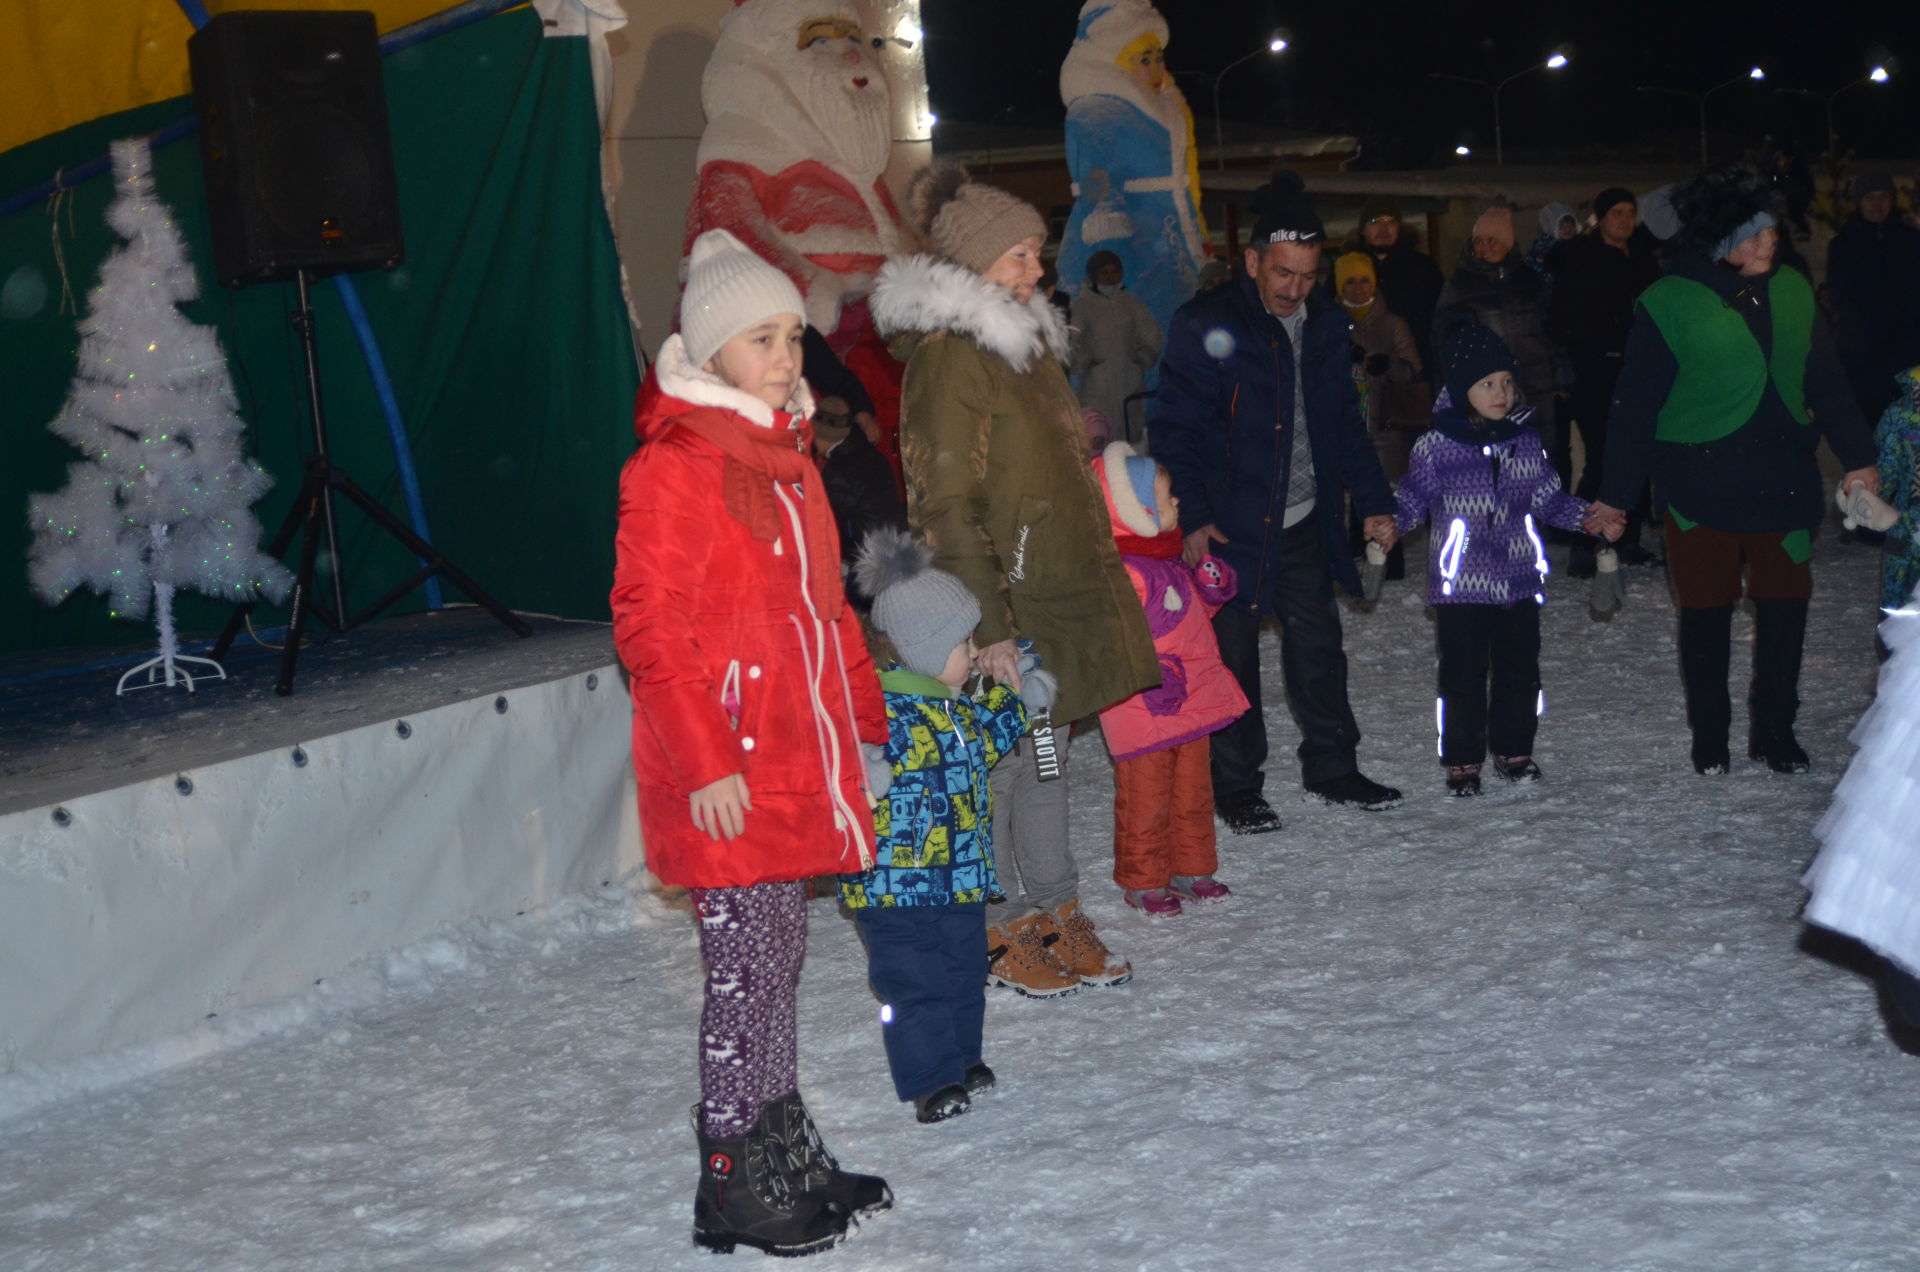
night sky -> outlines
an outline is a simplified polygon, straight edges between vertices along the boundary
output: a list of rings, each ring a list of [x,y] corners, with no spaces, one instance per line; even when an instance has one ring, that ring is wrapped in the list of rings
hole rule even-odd
[[[1436,162],[1460,141],[1492,153],[1491,93],[1474,86],[1428,79],[1433,70],[1497,81],[1569,43],[1573,63],[1563,71],[1534,73],[1508,86],[1501,101],[1509,160],[1626,157],[1688,159],[1697,156],[1698,108],[1680,97],[1635,93],[1638,84],[1699,91],[1742,74],[1757,60],[1769,71],[1766,83],[1726,88],[1708,104],[1716,151],[1757,146],[1763,133],[1819,151],[1826,126],[1823,103],[1772,91],[1790,86],[1827,94],[1891,58],[1892,83],[1851,88],[1837,102],[1834,121],[1844,143],[1865,156],[1915,156],[1920,144],[1920,4],[1683,0],[1469,6],[1433,0],[1417,4],[1303,4],[1261,0],[1159,0],[1172,32],[1168,60],[1193,106],[1203,145],[1209,133],[1212,88],[1205,75],[1264,45],[1274,27],[1286,27],[1294,46],[1276,59],[1263,54],[1232,71],[1221,86],[1223,116],[1304,130],[1345,132],[1363,139],[1366,166],[1422,166]],[[1075,27],[1080,0],[922,0],[932,104],[943,118],[1052,127],[1063,119],[1056,74]]]

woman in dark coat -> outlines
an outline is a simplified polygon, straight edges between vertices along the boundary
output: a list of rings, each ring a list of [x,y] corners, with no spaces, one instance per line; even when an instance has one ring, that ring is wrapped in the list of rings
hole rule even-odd
[[[1512,209],[1499,205],[1485,211],[1475,223],[1469,244],[1463,250],[1459,267],[1443,289],[1435,310],[1433,348],[1445,348],[1448,338],[1460,325],[1476,323],[1493,331],[1509,347],[1517,366],[1516,382],[1525,402],[1540,412],[1535,421],[1550,414],[1557,373],[1546,329],[1550,293],[1541,275],[1527,264],[1525,256],[1517,250]]]

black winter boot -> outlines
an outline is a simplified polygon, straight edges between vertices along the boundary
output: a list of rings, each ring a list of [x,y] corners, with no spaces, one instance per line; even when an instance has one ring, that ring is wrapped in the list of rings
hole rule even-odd
[[[1756,623],[1753,671],[1748,700],[1750,719],[1749,758],[1766,762],[1772,771],[1782,773],[1805,772],[1810,766],[1809,758],[1794,738],[1793,727],[1798,705],[1797,686],[1801,666],[1809,604],[1806,600],[1755,599]]]
[[[805,1176],[804,1191],[860,1218],[889,1209],[893,1196],[885,1180],[876,1176],[843,1171],[825,1145],[797,1091],[767,1104],[764,1115],[770,1130],[781,1140]]]
[[[765,1110],[743,1137],[716,1140],[704,1131],[701,1105],[693,1106],[693,1119],[703,1163],[694,1206],[694,1244],[717,1253],[731,1253],[737,1244],[747,1245],[784,1258],[810,1254],[830,1248],[845,1238],[852,1216],[804,1190],[805,1175],[789,1157],[785,1145],[768,1131]]]
[[[1707,608],[1682,608],[1679,613],[1680,659],[1689,725],[1692,731],[1692,762],[1698,774],[1725,774],[1729,767],[1730,696],[1728,686],[1732,605]]]

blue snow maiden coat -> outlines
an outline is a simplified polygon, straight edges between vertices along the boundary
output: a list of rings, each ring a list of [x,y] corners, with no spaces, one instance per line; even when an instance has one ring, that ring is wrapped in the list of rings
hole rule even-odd
[[[1229,541],[1211,550],[1236,570],[1241,588],[1232,603],[1257,614],[1273,609],[1273,575],[1290,474],[1294,407],[1294,359],[1286,328],[1263,306],[1251,277],[1242,277],[1194,298],[1176,313],[1168,335],[1149,427],[1151,451],[1170,474],[1183,534],[1213,523]],[[1343,493],[1350,490],[1360,516],[1393,515],[1396,504],[1364,422],[1351,369],[1350,320],[1338,304],[1318,289],[1308,297],[1302,365],[1308,432],[1317,489],[1314,515],[1322,528],[1332,577],[1356,596],[1361,583],[1348,546]]]
[[[1190,113],[1182,93],[1170,78],[1159,92],[1149,90],[1113,60],[1137,38],[1152,34],[1164,45],[1169,37],[1165,20],[1148,4],[1087,0],[1059,77],[1065,110],[1066,163],[1073,181],[1074,205],[1062,236],[1057,264],[1062,290],[1076,297],[1084,284],[1087,260],[1096,251],[1111,250],[1122,259],[1126,289],[1143,302],[1163,332],[1177,308],[1194,294],[1206,253],[1204,224],[1198,208],[1199,185]]]
[[[887,794],[875,808],[876,865],[867,872],[841,875],[841,896],[847,907],[942,906],[984,901],[994,885],[990,836],[992,807],[989,771],[1028,729],[1027,713],[1017,692],[997,685],[975,700],[937,680],[895,667],[880,675],[888,722],[887,752],[894,776]]]

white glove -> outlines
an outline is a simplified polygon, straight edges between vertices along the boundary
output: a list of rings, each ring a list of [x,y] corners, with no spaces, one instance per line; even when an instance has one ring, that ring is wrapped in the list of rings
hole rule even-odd
[[[1049,711],[1057,699],[1058,691],[1058,680],[1050,671],[1037,667],[1021,674],[1020,698],[1030,712]]]
[[[883,747],[869,743],[861,743],[861,752],[870,795],[876,804],[886,796],[892,781],[892,767]]]
[[[1853,530],[1863,526],[1871,531],[1884,533],[1900,521],[1900,512],[1863,486],[1856,484],[1850,492],[1843,490],[1836,490],[1836,503],[1843,513],[1843,528]]]

